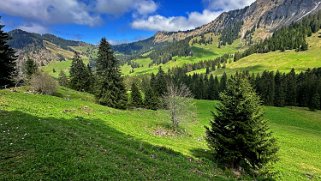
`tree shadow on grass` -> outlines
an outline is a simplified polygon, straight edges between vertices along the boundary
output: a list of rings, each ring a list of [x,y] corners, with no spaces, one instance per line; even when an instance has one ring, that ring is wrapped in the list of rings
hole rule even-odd
[[[229,176],[224,176],[221,170],[214,167],[207,162],[200,163],[172,150],[163,147],[155,146],[134,138],[106,125],[104,121],[100,120],[89,120],[81,117],[77,117],[70,119],[59,119],[51,117],[41,117],[18,111],[0,111],[0,180],[210,180],[214,179],[219,180],[227,180]]]
[[[194,157],[201,159],[203,159],[211,161],[214,159],[214,156],[209,149],[192,149],[194,150],[190,150],[190,151]]]

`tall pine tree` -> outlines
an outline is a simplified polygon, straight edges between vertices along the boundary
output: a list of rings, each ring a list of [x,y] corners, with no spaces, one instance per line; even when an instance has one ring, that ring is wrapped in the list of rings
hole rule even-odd
[[[134,83],[132,83],[131,88],[131,106],[138,108],[143,106],[142,96],[136,84]]]
[[[96,63],[96,89],[95,94],[96,98],[100,104],[115,108],[122,109],[126,109],[127,105],[127,96],[119,68],[118,60],[114,57],[112,48],[105,38],[103,38],[100,43],[98,53],[98,57]]]
[[[13,79],[12,79],[15,73],[15,62],[16,58],[14,50],[7,44],[7,42],[10,38],[8,34],[3,31],[4,25],[0,25],[0,89],[14,84]]]
[[[206,128],[207,141],[214,154],[214,158],[224,167],[227,167],[241,172],[243,171],[254,176],[258,176],[264,172],[269,164],[276,161],[276,153],[278,149],[276,145],[276,140],[272,136],[268,126],[267,122],[263,117],[263,112],[260,99],[255,93],[248,80],[240,77],[230,79],[226,90],[220,96],[222,104],[217,107],[217,112],[214,116],[214,120],[210,122],[210,127]]]
[[[70,70],[70,87],[75,90],[79,91],[83,91],[88,92],[90,91],[92,87],[90,78],[89,73],[85,65],[81,59],[81,58],[77,52],[75,52],[75,53]]]
[[[32,59],[28,58],[24,65],[24,71],[23,71],[27,79],[30,79],[33,74],[36,73],[37,69],[37,65],[36,64]]]

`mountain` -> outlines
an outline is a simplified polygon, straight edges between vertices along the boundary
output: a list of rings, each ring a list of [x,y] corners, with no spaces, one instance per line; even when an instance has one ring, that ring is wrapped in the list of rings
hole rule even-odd
[[[213,21],[208,24],[202,26],[193,30],[188,31],[174,32],[160,32],[155,35],[154,43],[155,41],[156,43],[176,40],[182,40],[188,37],[192,37],[201,35],[207,33],[212,32],[218,35],[241,22],[241,25],[237,32],[240,37],[243,38],[250,32],[254,32],[254,35],[263,39],[269,36],[277,29],[281,27],[289,25],[300,20],[304,17],[308,15],[316,12],[321,9],[321,0],[257,0],[251,5],[242,9],[236,10],[231,11],[223,13],[217,18]]]
[[[51,34],[46,34],[40,35],[42,34],[31,33],[18,29],[8,32],[11,38],[8,43],[12,47],[17,51],[18,57],[18,66],[22,64],[27,58],[31,58],[40,66],[45,65],[54,60],[58,60],[63,61],[72,58],[74,50],[78,52],[83,56],[88,58],[92,57],[96,48],[95,46],[80,41],[66,40]]]
[[[317,12],[321,9],[321,0],[258,0],[249,6],[244,8],[223,13],[213,21],[207,24],[192,30],[176,32],[159,32],[152,37],[142,41],[112,46],[116,53],[117,57],[124,62],[141,57],[143,55],[148,55],[154,62],[160,62],[165,63],[176,56],[188,56],[196,53],[187,48],[183,51],[178,48],[183,47],[188,47],[190,40],[200,38],[204,41],[204,37],[207,36],[205,41],[216,46],[218,44],[222,45],[231,44],[237,39],[246,40],[245,43],[250,44],[261,40],[271,36],[274,32],[282,27],[289,25],[300,20],[307,15]],[[77,51],[90,60],[95,57],[96,47],[92,45],[83,42],[77,41],[66,40],[50,34],[46,34],[42,35],[33,33],[29,33],[21,30],[14,30],[9,33],[13,39],[8,43],[17,50],[19,55],[19,63],[29,57],[36,60],[39,65],[45,65],[54,60],[59,60],[70,59],[73,55],[73,51]],[[173,42],[182,42],[174,49],[169,47],[173,46]],[[160,61],[154,58],[161,55]],[[210,33],[210,38],[206,35]],[[176,52],[184,52],[183,54]],[[211,42],[214,38],[216,40]]]

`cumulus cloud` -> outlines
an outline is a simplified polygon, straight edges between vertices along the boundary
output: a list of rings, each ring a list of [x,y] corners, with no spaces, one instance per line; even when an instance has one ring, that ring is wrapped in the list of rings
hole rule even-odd
[[[83,0],[12,0],[1,0],[0,11],[4,14],[23,18],[24,23],[28,23],[28,26],[21,26],[26,29],[30,29],[32,28],[40,30],[40,25],[65,24],[69,23],[82,25],[95,26],[101,24],[103,15],[120,15],[124,13],[131,12],[137,17],[145,16],[156,11],[158,7],[156,3],[152,0],[91,0],[87,1]]]
[[[132,22],[132,27],[136,29],[142,29],[156,31],[181,31],[193,29],[200,26],[208,23],[212,21],[216,18],[222,13],[229,10],[242,8],[254,2],[256,0],[229,0],[231,1],[223,0],[203,0],[204,5],[205,3],[206,9],[201,12],[192,12],[187,15],[187,17],[182,16],[170,17],[166,17],[159,15],[155,15],[144,18],[136,19]]]
[[[100,21],[100,17],[96,15],[91,14],[86,4],[76,0],[60,1],[62,0],[2,0],[0,8],[0,11],[6,14],[14,16],[22,17],[27,19],[41,22],[46,24],[63,23],[73,23],[92,26],[98,24]]]
[[[205,10],[201,13],[195,12],[190,13],[187,17],[180,16],[174,17],[166,17],[159,15],[150,16],[146,19],[139,19],[135,20],[132,24],[132,27],[136,29],[146,29],[154,31],[183,31],[192,29],[210,22],[217,17],[220,13],[216,12],[212,12],[207,10]]]
[[[29,32],[30,32],[42,34],[48,33],[48,29],[45,27],[41,25],[37,24],[29,24],[25,25],[22,25],[16,28]]]

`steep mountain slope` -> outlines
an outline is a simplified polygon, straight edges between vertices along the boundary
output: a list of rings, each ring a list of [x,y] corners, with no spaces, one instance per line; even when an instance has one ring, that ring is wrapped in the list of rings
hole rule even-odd
[[[184,39],[188,37],[198,36],[209,32],[213,32],[216,34],[220,34],[226,29],[240,22],[243,24],[239,31],[239,35],[243,38],[248,34],[246,33],[256,30],[255,32],[260,35],[263,39],[267,37],[277,29],[283,26],[285,26],[297,21],[310,14],[316,12],[321,9],[321,0],[258,0],[250,6],[243,9],[226,12],[222,14],[216,19],[208,24],[190,31],[169,33],[165,32],[159,32],[155,37],[155,42],[160,42],[176,40],[180,40]]]

